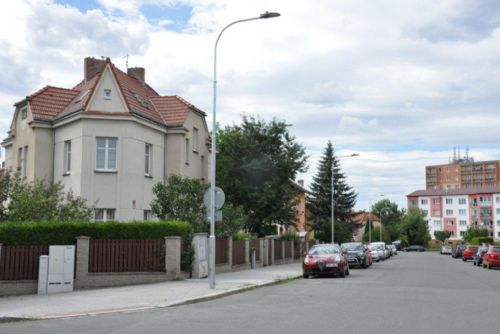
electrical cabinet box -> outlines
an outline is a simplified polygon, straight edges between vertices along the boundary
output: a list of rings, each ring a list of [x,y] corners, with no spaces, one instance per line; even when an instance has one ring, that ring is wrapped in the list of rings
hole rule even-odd
[[[64,246],[49,246],[49,252],[47,290],[47,293],[53,293],[73,291],[75,259],[75,245],[66,245]]]

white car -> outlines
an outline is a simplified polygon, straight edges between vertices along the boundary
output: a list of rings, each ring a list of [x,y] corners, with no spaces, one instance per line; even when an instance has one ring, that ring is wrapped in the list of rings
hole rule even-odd
[[[378,251],[380,255],[380,259],[383,260],[387,259],[389,256],[387,249],[386,251],[386,246],[385,242],[373,242],[369,245],[371,246]]]
[[[372,261],[378,262],[384,258],[384,254],[382,250],[379,246],[374,246],[370,245],[367,247],[369,247],[372,257]]]
[[[397,249],[395,245],[390,245],[391,249],[392,249],[392,253],[393,255],[397,255]]]

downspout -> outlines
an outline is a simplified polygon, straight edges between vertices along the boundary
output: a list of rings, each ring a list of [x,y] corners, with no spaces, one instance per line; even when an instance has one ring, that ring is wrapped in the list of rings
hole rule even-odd
[[[164,150],[163,169],[163,184],[166,185],[167,185],[168,174],[167,171],[167,156],[168,152],[167,147],[168,139],[167,141],[168,130],[167,130],[164,135]]]
[[[52,151],[51,165],[52,171],[51,184],[54,184],[55,178],[55,133],[56,129],[54,128],[52,128]]]

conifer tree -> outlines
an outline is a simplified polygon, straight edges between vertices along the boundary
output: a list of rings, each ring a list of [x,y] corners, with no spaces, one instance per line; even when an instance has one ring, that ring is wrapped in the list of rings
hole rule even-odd
[[[317,174],[313,178],[308,197],[308,204],[311,214],[310,218],[314,223],[315,237],[321,241],[326,242],[331,242],[331,199],[332,189],[331,185],[332,175],[332,165],[333,167],[334,195],[335,231],[335,242],[340,243],[350,241],[354,230],[357,226],[351,220],[352,211],[356,202],[357,195],[352,188],[348,185],[342,172],[339,160],[335,157],[333,144],[329,140],[319,163]]]

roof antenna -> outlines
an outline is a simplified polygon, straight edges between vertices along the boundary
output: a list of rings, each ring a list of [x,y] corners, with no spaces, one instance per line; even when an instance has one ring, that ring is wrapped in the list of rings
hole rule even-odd
[[[129,64],[129,54],[127,53],[125,57],[122,58],[123,59],[125,58],[126,60],[126,68],[128,72]]]

